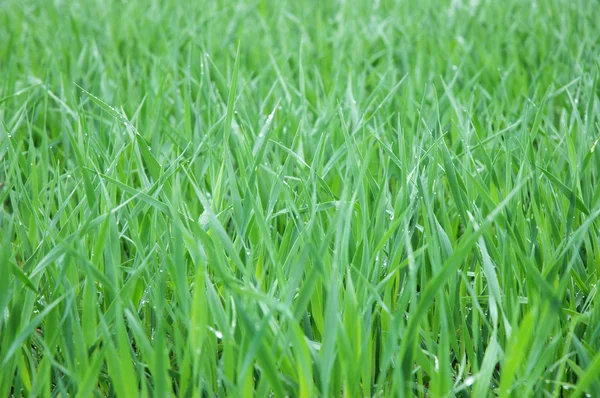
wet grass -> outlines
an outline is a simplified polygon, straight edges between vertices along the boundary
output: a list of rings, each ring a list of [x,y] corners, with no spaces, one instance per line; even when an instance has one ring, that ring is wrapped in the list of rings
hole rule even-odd
[[[599,42],[598,0],[502,1],[218,1],[212,2],[84,0],[62,1],[5,0],[0,7],[0,396],[280,396],[477,396],[600,396],[600,307],[598,291],[600,264],[600,155],[594,150],[600,136]]]

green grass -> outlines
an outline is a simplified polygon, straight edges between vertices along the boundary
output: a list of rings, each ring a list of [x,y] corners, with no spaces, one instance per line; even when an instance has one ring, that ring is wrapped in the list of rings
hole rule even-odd
[[[312,397],[317,396],[524,397],[600,396],[600,183],[600,84],[600,3],[596,0],[458,0],[302,1],[254,0],[191,2],[172,0],[4,0],[0,7],[0,396]]]

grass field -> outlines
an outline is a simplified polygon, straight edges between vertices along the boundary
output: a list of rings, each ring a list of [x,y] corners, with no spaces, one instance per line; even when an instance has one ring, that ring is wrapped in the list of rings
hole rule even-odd
[[[40,396],[325,397],[511,397],[600,397],[600,150],[594,151],[600,136],[600,3],[596,0],[338,0],[243,0],[192,2],[169,0],[5,0],[0,3],[0,397]]]

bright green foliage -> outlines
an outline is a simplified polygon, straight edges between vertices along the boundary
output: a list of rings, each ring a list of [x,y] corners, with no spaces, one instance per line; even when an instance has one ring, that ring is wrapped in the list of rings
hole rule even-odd
[[[0,396],[312,397],[317,396],[523,397],[600,396],[600,219],[600,151],[594,151],[600,137],[600,9],[599,0],[294,0],[167,1],[151,0],[5,0],[0,3]]]

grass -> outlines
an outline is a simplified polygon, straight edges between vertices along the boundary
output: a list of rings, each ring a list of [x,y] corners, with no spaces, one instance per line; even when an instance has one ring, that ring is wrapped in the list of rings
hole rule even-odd
[[[600,30],[597,0],[417,1],[214,1],[210,2],[86,0],[62,1],[4,0],[0,10],[0,397],[21,396],[216,396],[301,397],[328,396],[511,397],[600,396],[600,227],[600,155],[594,150],[600,138]]]

